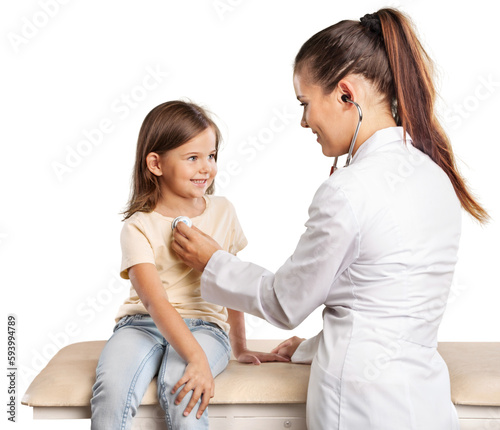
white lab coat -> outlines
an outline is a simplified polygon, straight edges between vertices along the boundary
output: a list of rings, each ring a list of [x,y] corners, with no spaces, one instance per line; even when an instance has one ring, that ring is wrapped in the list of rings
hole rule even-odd
[[[309,430],[458,430],[458,419],[450,398],[449,374],[445,363],[437,351],[437,332],[445,308],[455,266],[461,227],[461,213],[459,201],[447,176],[432,160],[414,147],[409,136],[405,145],[401,126],[379,130],[359,148],[350,166],[337,171],[320,186],[309,209],[309,221],[294,253],[275,274],[223,251],[217,251],[206,266],[201,282],[203,299],[258,316],[279,327],[292,329],[297,326],[318,306],[325,305],[322,330],[317,336],[302,343],[291,359],[296,362],[312,362],[307,402],[307,421]]]

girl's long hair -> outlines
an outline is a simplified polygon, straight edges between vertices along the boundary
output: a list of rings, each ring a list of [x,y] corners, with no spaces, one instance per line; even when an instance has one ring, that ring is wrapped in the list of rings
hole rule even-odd
[[[204,109],[195,104],[182,101],[169,101],[156,107],[146,116],[141,127],[138,139],[135,164],[133,172],[131,194],[128,204],[123,214],[125,221],[136,212],[150,212],[154,210],[161,196],[159,180],[147,167],[146,158],[149,153],[153,152],[161,155],[184,144],[211,126],[216,136],[216,149],[215,160],[217,160],[217,154],[221,138],[220,130]],[[214,190],[214,183],[207,189],[206,194],[212,194]]]
[[[358,74],[368,79],[385,99],[391,109],[397,124],[410,134],[414,145],[428,156],[445,171],[451,182],[463,208],[479,222],[484,223],[489,219],[488,213],[475,199],[458,170],[450,142],[435,114],[435,104],[436,92],[433,81],[433,63],[417,38],[410,19],[397,10],[386,8],[370,15],[366,15],[359,21],[342,21],[317,33],[302,46],[296,57],[294,68],[296,74],[306,70],[314,83],[320,85],[326,94],[334,90],[340,80],[350,74]]]

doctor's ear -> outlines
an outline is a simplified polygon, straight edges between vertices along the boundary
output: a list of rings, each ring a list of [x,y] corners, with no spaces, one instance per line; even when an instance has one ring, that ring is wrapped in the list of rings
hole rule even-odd
[[[354,101],[355,93],[355,89],[351,82],[345,79],[343,79],[339,82],[338,87],[339,101],[345,103],[349,100],[350,100]]]
[[[155,175],[156,176],[162,176],[162,172],[160,164],[160,155],[154,152],[150,152],[146,157],[146,163],[149,171]]]

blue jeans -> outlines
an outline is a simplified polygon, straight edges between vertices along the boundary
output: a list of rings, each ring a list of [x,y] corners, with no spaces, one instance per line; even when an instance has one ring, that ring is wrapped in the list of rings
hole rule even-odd
[[[208,414],[206,409],[200,419],[195,418],[201,399],[186,418],[182,415],[191,397],[190,392],[179,405],[173,404],[177,394],[170,394],[173,387],[184,374],[186,363],[166,341],[149,315],[124,316],[116,325],[113,334],[102,351],[96,371],[96,382],[93,386],[91,430],[127,430],[131,428],[132,420],[136,413],[145,392],[154,376],[158,375],[158,396],[160,404],[165,413],[165,420],[169,430],[196,429],[208,429]],[[230,358],[230,345],[228,335],[216,325],[199,319],[183,319],[193,335],[205,352],[214,377],[224,370]]]

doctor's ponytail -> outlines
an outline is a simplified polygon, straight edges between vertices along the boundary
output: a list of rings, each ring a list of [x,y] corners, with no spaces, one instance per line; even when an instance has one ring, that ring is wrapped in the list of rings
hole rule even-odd
[[[372,14],[367,14],[359,21],[342,21],[317,33],[302,46],[295,59],[295,73],[299,73],[305,67],[310,77],[314,83],[321,86],[326,94],[334,90],[340,80],[350,74],[359,74],[369,80],[390,106],[396,123],[409,133],[415,146],[427,155],[445,171],[453,186],[463,208],[479,222],[484,223],[490,218],[487,212],[475,199],[458,170],[450,141],[435,115],[435,104],[436,92],[433,81],[433,64],[417,37],[410,20],[398,10],[387,8]]]
[[[393,76],[396,105],[396,120],[412,137],[414,145],[433,159],[446,173],[450,179],[463,208],[476,219],[483,223],[487,221],[489,217],[487,213],[474,198],[458,170],[449,139],[440,124],[434,112],[436,93],[433,81],[433,63],[421,45],[408,18],[398,11],[391,9],[381,9],[377,13],[380,20],[384,42]]]

